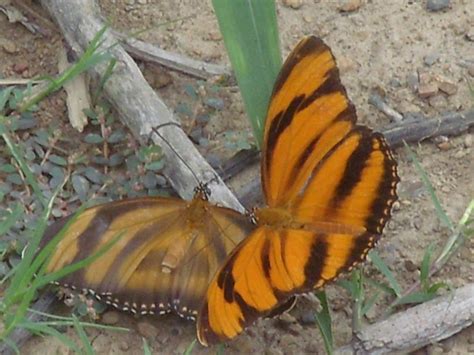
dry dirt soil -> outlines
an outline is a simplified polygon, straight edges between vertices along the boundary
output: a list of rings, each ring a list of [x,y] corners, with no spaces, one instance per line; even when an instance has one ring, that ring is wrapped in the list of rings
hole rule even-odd
[[[301,37],[312,34],[322,37],[331,47],[338,61],[343,81],[358,111],[359,121],[379,129],[390,123],[390,119],[367,102],[372,89],[382,91],[391,106],[403,114],[421,114],[432,119],[444,113],[472,110],[474,99],[467,82],[474,83],[474,0],[452,0],[448,8],[435,12],[427,11],[426,0],[366,1],[354,11],[341,13],[339,1],[277,1],[277,9],[283,55],[287,54]],[[101,0],[101,9],[114,28],[129,34],[148,27],[153,29],[140,34],[140,38],[163,48],[203,60],[224,65],[229,64],[210,1],[198,0]],[[405,289],[419,277],[419,266],[426,248],[432,243],[441,248],[450,233],[438,220],[433,204],[405,150],[399,148],[396,152],[401,180],[399,187],[399,201],[377,250]],[[412,145],[431,181],[448,216],[457,222],[474,194],[474,163],[473,132],[465,132],[459,136]],[[129,315],[109,310],[102,316],[110,323],[131,328],[129,334],[88,329],[96,353],[143,354],[142,336],[146,337],[153,353],[183,353],[195,338],[195,325],[171,315],[136,319]],[[225,353],[262,353],[275,354],[324,353],[322,340],[311,316],[315,306],[300,301],[295,310],[279,319],[263,319],[225,347]],[[0,12],[0,76],[32,78],[33,76],[57,73],[57,50],[62,44],[60,35],[56,34],[49,38],[30,33],[20,23],[10,23]],[[203,132],[208,142],[200,148],[207,154],[227,156],[235,152],[235,147],[224,144],[229,131],[251,141],[251,134],[238,91],[235,86],[220,88],[218,95],[224,106],[212,115]],[[469,241],[461,248],[435,278],[455,288],[474,281],[474,265],[473,242]],[[351,310],[349,296],[341,287],[331,286],[327,288],[331,304],[336,345],[343,345],[351,340]],[[186,85],[199,85],[194,78],[155,67],[151,74],[164,79],[157,91],[171,108],[179,111]],[[463,354],[474,351],[474,330],[472,326],[452,338],[422,349],[420,353],[436,353]],[[67,126],[67,115],[64,102],[65,94],[55,94],[40,106],[39,118],[44,122],[59,120]],[[33,338],[23,348],[24,353],[45,354],[68,353],[68,349],[55,338]],[[448,82],[448,93],[436,89],[429,97],[421,97],[417,89],[417,77],[420,72],[438,84]],[[368,315],[368,321],[376,321],[389,300],[382,298]],[[194,353],[214,353],[216,349],[207,350],[195,345]],[[80,139],[80,134],[67,127],[71,140]],[[193,15],[185,20],[162,26],[156,25]],[[366,265],[367,274],[380,278],[371,266]]]

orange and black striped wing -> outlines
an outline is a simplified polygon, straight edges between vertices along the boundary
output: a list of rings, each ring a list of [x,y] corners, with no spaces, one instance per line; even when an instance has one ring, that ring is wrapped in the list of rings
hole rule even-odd
[[[330,49],[320,38],[308,37],[301,41],[288,57],[276,81],[266,117],[262,160],[262,183],[267,203],[270,207],[287,205],[289,201],[303,189],[314,168],[324,157],[327,152],[355,127],[356,113],[354,106],[347,97],[346,92],[340,80],[338,68]]]
[[[232,210],[213,206],[204,201],[192,204],[181,200],[155,197],[126,200],[105,204],[85,210],[67,229],[64,237],[59,243],[48,264],[47,271],[52,272],[92,255],[117,236],[119,240],[101,256],[85,267],[66,276],[60,281],[61,285],[93,293],[100,299],[120,309],[142,314],[161,314],[173,311],[186,318],[194,318],[200,306],[209,282],[220,265],[237,243],[250,233],[253,226],[246,217]],[[47,230],[43,244],[52,239],[66,223],[65,219],[54,224]]]
[[[358,259],[351,260],[349,245],[353,244],[355,237],[369,249],[373,245],[370,236],[366,234],[357,236],[341,232],[321,233],[299,229],[287,229],[277,230],[270,227],[260,227],[240,244],[233,252],[226,263],[212,281],[207,292],[206,302],[200,312],[197,324],[198,340],[204,345],[232,339],[258,318],[268,315],[272,310],[288,301],[293,295],[304,293],[323,286],[338,276],[341,271],[349,270]]]

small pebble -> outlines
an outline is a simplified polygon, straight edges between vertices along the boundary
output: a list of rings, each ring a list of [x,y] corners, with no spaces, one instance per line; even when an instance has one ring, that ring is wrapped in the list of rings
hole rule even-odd
[[[428,84],[433,81],[433,78],[429,72],[426,68],[419,68],[417,72],[418,72],[418,81],[420,85],[423,85]]]
[[[468,67],[468,74],[472,77],[474,77],[474,64],[470,65]]]
[[[300,321],[302,325],[314,325],[316,321],[316,319],[314,313],[315,312],[306,312],[301,316]]]
[[[290,314],[286,312],[284,312],[279,316],[279,320],[284,323],[290,324],[292,323],[296,323],[297,321],[295,317]]]
[[[283,0],[282,2],[283,6],[292,8],[293,9],[297,9],[301,8],[303,4],[303,0]]]
[[[434,12],[443,10],[449,7],[450,5],[450,0],[428,0],[426,5],[427,9],[428,10]]]
[[[137,327],[138,333],[142,336],[146,338],[151,339],[157,336],[159,332],[158,333],[158,329],[155,326],[150,323],[146,321],[142,321],[138,323],[137,322]]]
[[[439,59],[440,57],[438,53],[431,53],[433,54],[426,55],[424,58],[424,62],[427,66],[431,66],[436,63]]]
[[[307,23],[311,23],[313,21],[312,17],[308,14],[303,14],[303,20]]]
[[[418,266],[410,260],[405,260],[404,264],[407,271],[412,272],[418,270]]]
[[[465,150],[461,150],[457,151],[454,155],[454,158],[457,159],[462,159],[467,155],[467,151]]]
[[[338,58],[338,67],[341,73],[346,73],[355,69],[357,65],[357,63],[349,57],[341,56],[342,57]]]
[[[21,74],[27,70],[28,70],[28,63],[24,62],[18,62],[13,65],[13,71],[18,74]]]
[[[430,106],[437,109],[445,108],[446,107],[448,103],[446,98],[442,95],[437,95],[430,97],[428,101]]]
[[[464,145],[467,149],[468,148],[472,147],[473,143],[473,135],[471,134],[469,134],[465,136],[464,141]]]
[[[426,84],[420,84],[418,91],[419,96],[423,98],[427,98],[434,95],[438,92],[438,86],[434,83],[430,83]]]
[[[118,312],[114,311],[110,311],[105,313],[101,316],[101,319],[102,323],[109,325],[113,325],[117,323],[119,320],[119,316]]]
[[[466,39],[472,42],[474,42],[474,29],[471,28],[465,35]]]
[[[438,144],[437,145],[437,146],[440,150],[445,151],[449,150],[451,147],[451,145],[449,141],[447,142],[442,142]]]
[[[121,341],[118,346],[120,350],[125,351],[129,350],[130,346],[128,342],[126,341]]]
[[[443,348],[438,344],[432,344],[426,347],[426,353],[429,355],[438,355],[443,354]]]
[[[342,12],[352,12],[357,10],[361,7],[362,3],[362,0],[342,0],[339,9]]]
[[[449,80],[442,77],[438,77],[437,80],[438,84],[438,88],[445,93],[450,96],[456,94],[458,89],[456,84]]]
[[[396,78],[392,78],[391,80],[390,78],[389,84],[391,87],[396,88],[400,88],[402,86],[400,81]]]
[[[19,51],[16,45],[13,41],[3,38],[5,39],[1,39],[0,45],[4,50],[6,52],[10,54],[13,54]]]

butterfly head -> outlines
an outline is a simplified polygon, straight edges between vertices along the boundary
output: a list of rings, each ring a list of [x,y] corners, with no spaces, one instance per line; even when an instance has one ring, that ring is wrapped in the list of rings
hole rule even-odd
[[[194,188],[195,198],[206,201],[208,201],[210,196],[211,196],[211,191],[208,185],[209,184],[200,183]]]

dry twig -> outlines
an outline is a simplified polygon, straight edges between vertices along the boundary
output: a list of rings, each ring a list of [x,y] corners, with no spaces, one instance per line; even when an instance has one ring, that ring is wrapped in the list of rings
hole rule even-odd
[[[121,33],[115,31],[113,32],[116,37],[121,39],[123,48],[133,57],[145,61],[156,63],[177,71],[199,78],[204,79],[217,75],[231,76],[231,70],[223,66],[196,60],[183,55],[164,50],[154,45],[141,41],[137,39],[128,37]]]
[[[473,324],[474,316],[474,284],[470,284],[455,290],[446,295],[413,307],[393,315],[387,319],[373,324],[364,328],[350,344],[336,350],[335,354],[381,354],[397,352],[407,352],[415,350],[432,343],[448,338]]]

